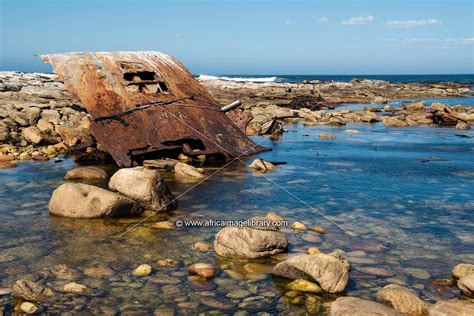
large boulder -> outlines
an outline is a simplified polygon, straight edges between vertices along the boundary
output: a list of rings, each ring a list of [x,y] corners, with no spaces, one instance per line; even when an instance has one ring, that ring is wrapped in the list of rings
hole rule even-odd
[[[65,176],[65,180],[79,181],[83,181],[89,183],[98,183],[106,180],[108,175],[105,171],[97,167],[91,166],[85,167],[80,167],[69,170]]]
[[[203,170],[187,164],[182,162],[178,162],[174,165],[174,169],[175,175],[178,181],[196,181],[204,178]]]
[[[284,252],[289,245],[284,233],[280,231],[278,227],[261,227],[253,226],[251,227],[226,227],[217,233],[214,243],[214,248],[216,253],[222,256],[231,257],[255,258],[268,256]],[[267,220],[264,218],[255,217],[250,220],[262,221]]]
[[[429,316],[452,316],[465,315],[467,316],[474,315],[474,303],[464,300],[453,299],[449,301],[440,301],[430,307],[429,312]]]
[[[118,170],[111,178],[109,184],[109,188],[117,191],[121,194],[140,203],[142,206],[156,210],[167,210],[174,209],[178,206],[176,200],[171,192],[161,177],[159,171],[147,169],[143,167],[137,167],[133,168],[126,168]]]
[[[350,315],[363,316],[400,316],[401,314],[396,310],[379,303],[371,301],[361,299],[353,297],[340,297],[332,303],[329,311],[328,315],[333,316],[346,316]]]
[[[304,279],[318,283],[324,291],[332,293],[339,293],[344,291],[349,281],[349,276],[350,264],[344,260],[336,253],[328,254],[318,253],[316,254],[305,254],[293,256],[278,264],[273,269],[272,274],[291,279]]]
[[[414,315],[426,315],[428,308],[428,304],[422,300],[412,291],[406,288],[396,284],[389,284],[377,292],[377,299],[379,302],[391,307],[397,310],[403,314]]]
[[[457,285],[461,292],[465,295],[469,297],[474,297],[474,273],[471,273],[459,279]]]
[[[142,209],[135,201],[120,195],[98,187],[86,184],[76,183],[65,183],[55,190],[52,195],[49,205],[49,212],[55,215],[76,218],[90,218],[113,217],[129,217],[137,215],[141,213]]]
[[[29,142],[34,144],[38,144],[42,142],[43,141],[43,137],[41,133],[38,128],[34,127],[30,127],[23,129],[22,134],[22,136]]]

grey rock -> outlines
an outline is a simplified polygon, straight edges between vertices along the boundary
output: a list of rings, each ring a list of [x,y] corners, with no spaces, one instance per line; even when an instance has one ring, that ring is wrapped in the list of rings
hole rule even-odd
[[[77,183],[65,183],[53,192],[49,205],[49,212],[54,215],[77,218],[123,217],[129,217],[137,215],[142,212],[142,208],[134,201],[120,195],[92,185]]]

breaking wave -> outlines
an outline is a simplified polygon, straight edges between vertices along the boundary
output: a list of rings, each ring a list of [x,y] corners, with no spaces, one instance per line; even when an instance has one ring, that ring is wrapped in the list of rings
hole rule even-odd
[[[206,75],[200,74],[198,78],[198,79],[203,80],[224,80],[228,81],[245,82],[275,82],[277,79],[277,77],[259,77],[255,78],[247,77],[232,77],[220,76]]]

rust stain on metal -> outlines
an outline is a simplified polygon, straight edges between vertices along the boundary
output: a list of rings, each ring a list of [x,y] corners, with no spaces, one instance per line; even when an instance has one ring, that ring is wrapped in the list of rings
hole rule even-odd
[[[52,65],[59,81],[63,81],[67,89],[80,99],[92,118],[91,132],[96,139],[112,156],[119,166],[132,166],[146,159],[166,156],[181,151],[189,155],[210,154],[221,154],[227,157],[255,154],[266,149],[253,143],[232,120],[222,111],[217,103],[207,91],[195,80],[190,72],[176,59],[163,53],[148,51],[144,52],[108,52],[52,54],[39,56],[43,61]]]

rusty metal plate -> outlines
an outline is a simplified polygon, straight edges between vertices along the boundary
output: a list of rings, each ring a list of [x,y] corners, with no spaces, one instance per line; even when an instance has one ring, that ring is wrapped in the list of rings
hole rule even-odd
[[[91,132],[96,139],[112,156],[119,166],[130,166],[138,164],[145,159],[165,157],[177,152],[184,152],[190,155],[205,154],[221,154],[227,157],[253,154],[267,149],[252,142],[226,114],[220,110],[220,106],[181,63],[171,56],[162,53],[146,51],[147,52],[105,52],[52,54],[38,56],[46,63],[51,64],[58,78],[85,106],[92,118]]]

